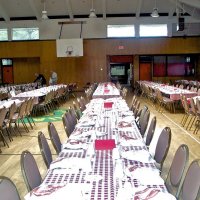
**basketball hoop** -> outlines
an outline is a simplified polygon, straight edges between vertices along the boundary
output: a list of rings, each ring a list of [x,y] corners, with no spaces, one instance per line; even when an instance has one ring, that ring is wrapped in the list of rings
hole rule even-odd
[[[66,52],[67,56],[71,56],[73,52],[73,47],[72,46],[68,46]]]

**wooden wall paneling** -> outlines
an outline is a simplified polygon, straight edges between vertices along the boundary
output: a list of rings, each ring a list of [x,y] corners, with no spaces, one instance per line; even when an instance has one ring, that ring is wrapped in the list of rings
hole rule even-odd
[[[0,42],[0,57],[3,58],[14,58],[18,57],[22,58],[29,57],[40,57],[41,53],[40,52],[40,45],[41,45],[40,41],[28,41],[30,42],[25,41],[23,42]]]
[[[84,56],[81,58],[56,58],[56,40],[48,41],[10,42],[0,42],[0,58],[27,58],[36,57],[40,58],[39,69],[36,70],[44,74],[48,79],[51,70],[55,70],[58,74],[58,83],[78,82],[80,86],[85,84],[87,82],[92,82],[107,81],[108,74],[107,71],[107,64],[106,55],[140,55],[178,54],[182,54],[186,53],[191,54],[196,53],[200,53],[200,41],[199,37],[192,37],[188,38],[148,38],[116,39],[84,39]],[[34,76],[31,75],[36,72],[28,72],[25,68],[26,62],[24,60],[20,69],[20,62],[18,63],[20,73],[14,70],[14,75],[15,81],[19,82],[26,81],[31,82]],[[139,80],[139,68],[134,59],[134,79]],[[20,74],[26,74],[31,73],[19,80]],[[123,49],[119,49],[120,45],[125,47]]]
[[[20,84],[18,83],[24,83],[33,82],[35,79],[35,73],[41,72],[40,71],[40,59],[38,58],[14,58],[13,61],[14,80],[14,83]]]

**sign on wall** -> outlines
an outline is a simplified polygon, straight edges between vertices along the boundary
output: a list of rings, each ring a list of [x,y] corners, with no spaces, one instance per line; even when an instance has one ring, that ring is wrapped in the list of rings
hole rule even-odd
[[[57,57],[76,57],[83,56],[83,39],[79,38],[77,39],[57,39],[56,41]]]

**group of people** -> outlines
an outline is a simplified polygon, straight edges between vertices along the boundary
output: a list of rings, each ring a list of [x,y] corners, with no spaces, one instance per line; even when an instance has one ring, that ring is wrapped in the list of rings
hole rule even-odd
[[[37,82],[41,84],[42,85],[46,85],[47,83],[46,79],[43,74],[35,73],[36,79],[35,78],[34,82]],[[51,71],[51,75],[49,79],[49,85],[53,85],[57,84],[57,78],[58,80],[57,75],[57,73],[53,71]]]

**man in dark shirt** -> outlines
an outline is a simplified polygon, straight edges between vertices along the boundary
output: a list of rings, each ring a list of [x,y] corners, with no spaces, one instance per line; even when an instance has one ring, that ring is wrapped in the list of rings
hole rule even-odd
[[[46,81],[45,77],[41,74],[36,73],[36,75],[35,73],[36,79],[33,81],[36,82],[41,83],[41,85],[46,85]]]

